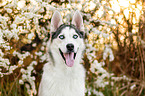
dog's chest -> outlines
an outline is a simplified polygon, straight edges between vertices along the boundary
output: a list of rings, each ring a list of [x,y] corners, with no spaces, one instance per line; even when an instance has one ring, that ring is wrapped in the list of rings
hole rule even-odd
[[[46,96],[84,96],[85,82],[85,77],[84,73],[85,74],[84,70],[82,66],[79,66],[81,67],[76,70],[68,70],[64,69],[64,70],[53,69],[47,70],[43,70],[45,71],[42,78],[42,83],[41,81],[42,86],[45,86],[43,90],[44,93],[48,95],[43,95]]]

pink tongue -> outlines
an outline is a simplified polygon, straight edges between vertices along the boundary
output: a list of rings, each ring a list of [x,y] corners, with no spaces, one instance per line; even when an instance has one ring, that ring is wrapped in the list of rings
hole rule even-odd
[[[72,53],[65,53],[64,56],[66,61],[66,65],[69,67],[72,67],[74,64],[74,52],[70,52]]]

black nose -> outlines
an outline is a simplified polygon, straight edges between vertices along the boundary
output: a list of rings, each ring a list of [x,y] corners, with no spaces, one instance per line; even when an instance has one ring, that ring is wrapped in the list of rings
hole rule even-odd
[[[66,47],[69,52],[73,52],[74,50],[74,45],[70,43],[71,44],[67,44]]]

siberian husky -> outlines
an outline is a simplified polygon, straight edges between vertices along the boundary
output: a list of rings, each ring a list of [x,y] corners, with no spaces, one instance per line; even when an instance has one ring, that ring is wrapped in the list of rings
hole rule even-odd
[[[50,58],[51,56],[51,62],[53,63],[46,64],[44,65],[43,70],[42,80],[41,80],[39,88],[38,96],[84,96],[85,94],[85,70],[83,66],[80,63],[83,52],[85,48],[84,39],[84,34],[86,33],[83,33],[84,29],[83,20],[81,15],[79,11],[78,10],[74,13],[71,24],[63,24],[61,15],[60,14],[58,11],[55,11],[53,15],[51,20],[50,37],[48,45],[48,51]]]

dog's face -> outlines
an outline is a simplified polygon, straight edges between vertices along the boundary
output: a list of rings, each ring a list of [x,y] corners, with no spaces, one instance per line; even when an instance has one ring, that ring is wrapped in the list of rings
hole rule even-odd
[[[53,61],[60,60],[64,63],[69,67],[72,67],[79,56],[79,60],[81,55],[82,55],[82,51],[83,51],[85,47],[84,46],[84,42],[83,37],[84,39],[84,33],[82,32],[83,30],[83,20],[79,12],[80,11],[76,11],[73,17],[72,24],[73,25],[66,25],[62,23],[62,19],[59,12],[57,11],[56,11],[53,16],[51,22],[51,33],[50,48],[49,46],[50,50],[50,51],[52,54],[53,59],[56,59]]]

